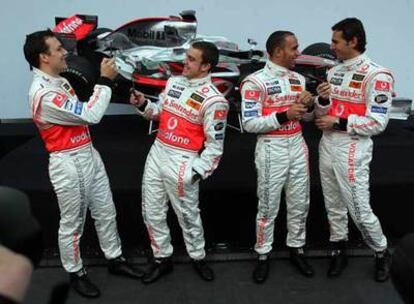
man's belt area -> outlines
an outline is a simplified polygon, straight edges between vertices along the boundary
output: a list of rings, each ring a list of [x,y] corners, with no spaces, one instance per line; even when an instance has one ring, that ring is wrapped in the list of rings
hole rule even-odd
[[[49,153],[54,152],[69,150],[81,147],[91,143],[91,139],[88,126],[69,126],[53,125],[52,127],[45,129],[40,129],[40,134],[42,138],[45,143],[46,148]]]
[[[299,121],[297,120],[289,120],[289,121],[282,123],[280,127],[265,134],[266,135],[293,135],[301,132],[302,131],[302,127]],[[276,108],[268,107],[264,107],[263,110],[263,116],[274,115],[277,113],[280,113],[288,110],[290,106],[283,106],[281,107]]]

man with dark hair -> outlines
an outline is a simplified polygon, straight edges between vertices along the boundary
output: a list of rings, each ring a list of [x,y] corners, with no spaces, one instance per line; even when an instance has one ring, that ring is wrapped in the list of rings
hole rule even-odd
[[[149,273],[143,277],[143,283],[151,283],[172,270],[171,256],[173,252],[167,220],[168,200],[170,200],[182,230],[187,251],[193,262],[193,266],[202,279],[209,281],[214,280],[214,274],[205,261],[205,244],[199,207],[199,182],[200,178],[204,179],[211,175],[218,165],[223,152],[223,146],[228,108],[228,102],[212,83],[210,73],[218,60],[218,51],[215,45],[207,42],[197,42],[188,50],[184,63],[184,68],[181,77],[172,77],[168,80],[165,90],[160,94],[158,103],[152,103],[146,99],[142,93],[135,91],[135,97],[129,101],[136,106],[139,114],[148,119],[159,120],[159,128],[157,137],[148,155],[145,166],[142,188],[142,213],[148,232],[154,257]]]
[[[195,42],[192,44],[192,48],[197,49],[202,51],[202,63],[205,64],[210,64],[213,69],[218,63],[219,57],[218,48],[213,44],[208,42],[202,41],[197,41],[199,42]]]
[[[340,275],[347,264],[345,249],[348,236],[348,212],[360,231],[367,245],[375,251],[376,258],[375,279],[381,282],[386,281],[389,276],[389,265],[390,255],[387,249],[387,240],[383,233],[379,220],[373,212],[370,205],[369,180],[369,167],[372,157],[373,144],[370,136],[380,134],[386,127],[388,122],[394,84],[394,80],[390,71],[371,61],[365,53],[365,32],[361,22],[355,18],[348,18],[331,27],[333,31],[331,48],[336,54],[341,63],[330,70],[328,74],[328,81],[331,86],[331,93],[329,99],[325,103],[330,105],[327,114],[316,119],[316,124],[323,132],[319,149],[320,159],[319,163],[322,187],[330,228],[330,240],[332,248],[330,265],[328,271],[328,276],[332,277]]]
[[[286,243],[290,250],[290,260],[304,276],[311,277],[315,273],[306,260],[303,247],[306,241],[306,222],[309,205],[309,184],[308,149],[305,141],[302,136],[300,120],[313,117],[314,97],[305,88],[305,77],[290,70],[294,68],[296,58],[299,54],[297,39],[293,33],[286,31],[276,31],[269,36],[266,45],[269,57],[264,68],[248,76],[241,84],[243,125],[246,131],[258,134],[255,156],[255,162],[258,175],[257,194],[259,199],[256,223],[256,239],[255,250],[258,254],[258,262],[253,273],[253,280],[258,283],[264,282],[268,276],[269,266],[269,258],[272,248],[274,229],[274,221],[278,213],[282,189],[285,188],[286,198],[288,234],[286,239]],[[318,92],[327,98],[330,89],[326,84],[318,87]]]
[[[355,37],[357,38],[357,42],[354,48],[360,53],[365,52],[366,48],[366,36],[364,28],[362,23],[359,19],[355,18],[347,18],[334,25],[331,29],[337,32],[342,32],[342,36],[345,41],[349,42]]]
[[[142,277],[143,273],[130,267],[122,255],[121,244],[116,225],[116,214],[108,179],[101,157],[92,145],[88,125],[99,123],[110,101],[112,80],[118,75],[113,59],[103,59],[101,65],[101,76],[95,85],[93,94],[87,102],[80,102],[69,82],[59,75],[67,66],[65,58],[67,53],[53,32],[47,30],[33,33],[27,36],[24,48],[24,54],[34,73],[33,81],[29,93],[29,98],[33,119],[49,153],[49,175],[57,197],[60,210],[59,245],[61,259],[64,269],[69,272],[72,287],[81,295],[87,297],[99,297],[100,290],[89,280],[82,263],[79,246],[88,207],[94,220],[101,248],[109,261],[108,268],[110,273],[138,278]]]

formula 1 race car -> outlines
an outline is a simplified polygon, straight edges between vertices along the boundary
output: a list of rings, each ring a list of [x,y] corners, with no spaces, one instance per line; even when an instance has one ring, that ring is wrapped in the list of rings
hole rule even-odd
[[[52,30],[58,34],[69,54],[67,58],[68,68],[61,74],[69,80],[81,100],[86,100],[91,94],[93,86],[99,75],[100,61],[105,57],[115,57],[119,72],[113,92],[112,102],[123,103],[128,103],[130,89],[134,88],[143,92],[149,98],[155,100],[165,86],[169,76],[181,74],[186,52],[194,41],[208,41],[213,43],[218,47],[220,55],[219,64],[212,70],[212,80],[216,86],[230,102],[231,110],[240,111],[240,101],[239,84],[247,75],[263,67],[267,57],[266,52],[255,49],[257,43],[252,39],[247,39],[251,49],[241,51],[238,44],[224,37],[201,35],[197,33],[197,20],[194,11],[184,11],[177,16],[147,18],[134,20],[123,25],[115,30],[98,27],[98,17],[89,15],[75,15],[67,18],[56,17],[56,27]],[[326,71],[337,63],[335,55],[330,49],[328,43],[316,43],[305,48],[300,56],[296,59],[295,70],[305,76],[308,91],[315,93],[317,85],[326,79]]]
[[[220,54],[219,64],[212,72],[213,82],[217,87],[230,101],[237,100],[237,93],[238,85],[245,76],[263,67],[266,59],[265,51],[255,50],[255,41],[251,39],[247,40],[252,48],[248,50],[240,50],[238,44],[220,36],[207,36],[197,34],[197,22],[194,11],[182,11],[179,17],[173,16],[167,17],[138,19],[124,25],[113,31],[106,28],[97,28],[98,16],[77,15],[66,18],[56,18],[56,26],[53,31],[59,34],[69,54],[67,58],[68,68],[63,74],[71,83],[81,99],[88,97],[99,72],[99,64],[103,57],[115,57],[120,74],[116,81],[116,88],[114,93],[113,102],[126,102],[130,87],[134,87],[152,97],[157,96],[164,87],[168,78],[173,75],[181,74],[186,52],[194,41],[208,41],[213,43],[218,47]],[[324,49],[323,56],[310,56],[305,49],[304,55],[299,56],[296,61],[296,69],[307,77],[308,86],[312,92],[315,88],[317,83],[324,80],[326,69],[332,67],[335,63],[333,54],[326,51],[327,47],[320,44],[312,46],[308,51],[313,52]]]

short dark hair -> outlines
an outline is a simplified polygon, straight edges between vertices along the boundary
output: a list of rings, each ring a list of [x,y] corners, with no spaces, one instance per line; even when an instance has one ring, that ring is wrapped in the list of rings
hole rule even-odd
[[[331,29],[334,31],[341,31],[343,37],[347,42],[351,41],[356,36],[358,43],[357,41],[356,49],[361,53],[365,52],[366,48],[366,36],[364,28],[362,23],[359,19],[355,18],[347,18],[335,24]]]
[[[289,31],[274,31],[268,38],[266,43],[266,47],[267,53],[271,56],[276,48],[278,47],[283,48],[285,44],[285,40],[286,36],[294,36],[294,33],[293,33]]]
[[[205,64],[210,64],[211,68],[210,67],[210,71],[218,64],[219,58],[219,53],[218,49],[216,45],[210,42],[202,41],[197,41],[192,44],[192,48],[198,49],[202,51],[202,63]]]
[[[38,31],[30,34],[26,36],[26,40],[23,49],[25,57],[30,66],[30,70],[33,67],[39,68],[40,63],[39,60],[39,55],[42,53],[46,53],[49,51],[49,47],[46,43],[46,39],[53,37],[57,38],[56,34],[49,29],[46,30]]]

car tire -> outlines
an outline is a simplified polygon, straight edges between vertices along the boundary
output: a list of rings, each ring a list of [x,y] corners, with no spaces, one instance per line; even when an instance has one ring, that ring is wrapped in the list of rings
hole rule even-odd
[[[87,101],[92,94],[93,88],[95,84],[98,77],[98,73],[96,69],[90,61],[83,57],[78,56],[74,55],[68,55],[66,59],[67,68],[60,74],[69,81],[78,96],[79,100],[83,101]]]
[[[328,43],[320,42],[319,43],[315,43],[310,45],[303,50],[302,53],[304,55],[309,55],[316,56],[332,60],[336,60],[336,54],[330,49],[330,45]]]

